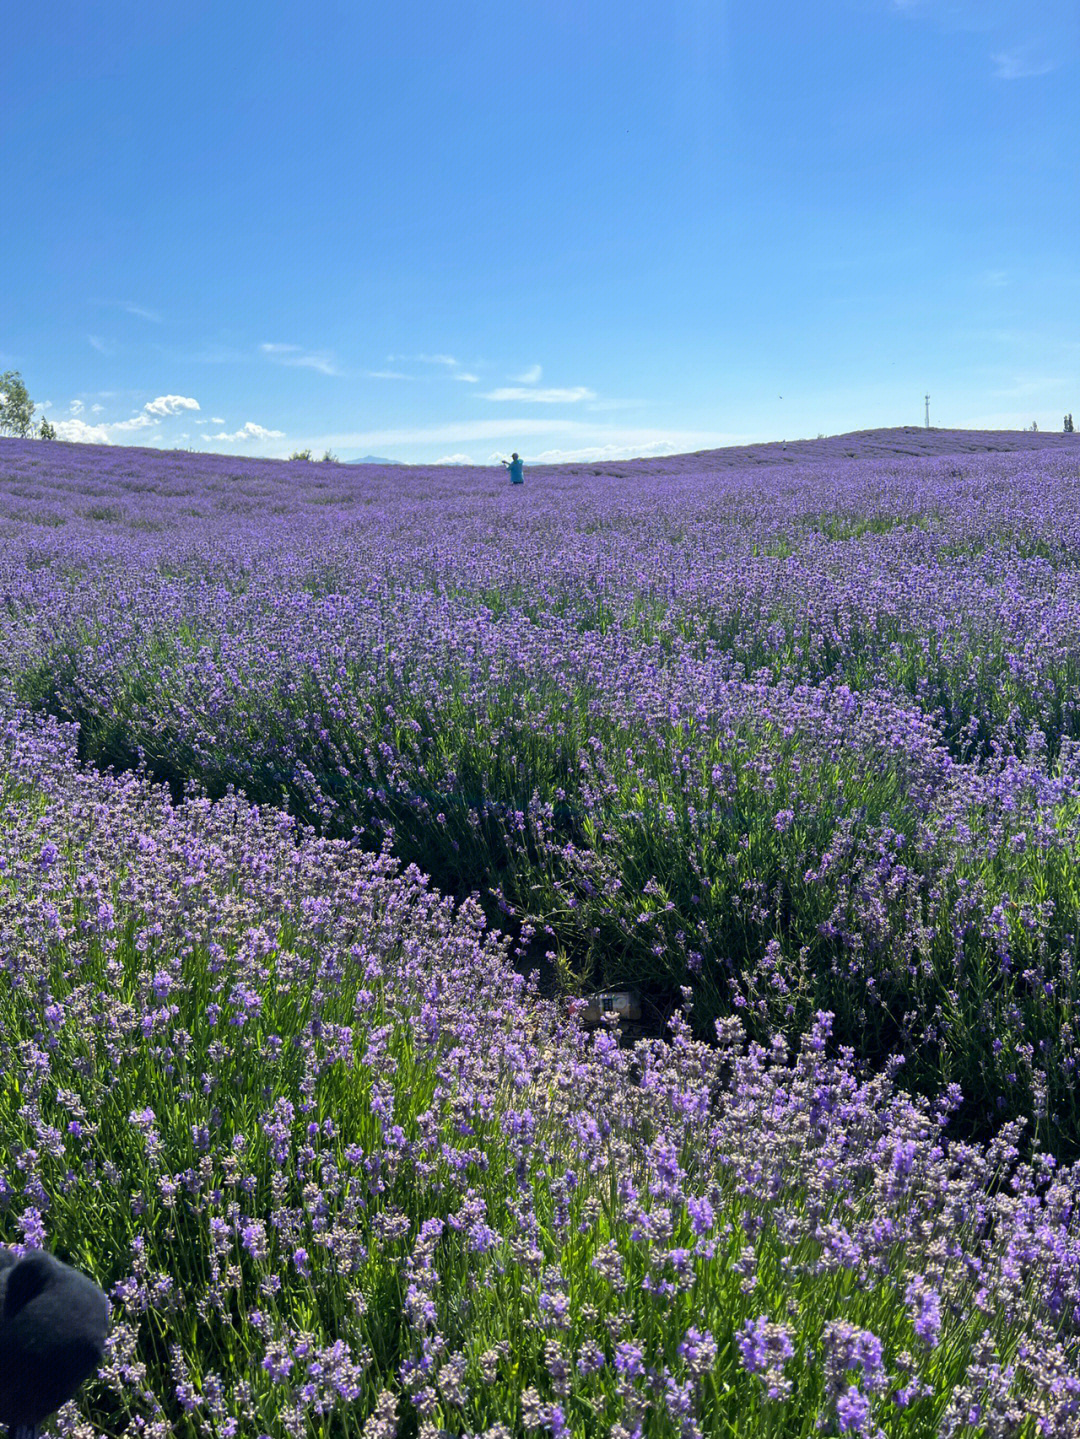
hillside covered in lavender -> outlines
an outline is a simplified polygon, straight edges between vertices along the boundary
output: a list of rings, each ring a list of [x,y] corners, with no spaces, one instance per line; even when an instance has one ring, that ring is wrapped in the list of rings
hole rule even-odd
[[[1070,435],[899,430],[634,461],[531,467],[513,488],[502,470],[291,462],[18,440],[0,441],[0,1244],[43,1244],[93,1275],[113,1303],[107,1364],[49,1428],[60,1436],[244,1436],[715,1439],[1077,1439],[1080,1408],[1080,441]],[[638,1035],[583,1024],[578,998],[603,986],[632,989],[647,1018]]]

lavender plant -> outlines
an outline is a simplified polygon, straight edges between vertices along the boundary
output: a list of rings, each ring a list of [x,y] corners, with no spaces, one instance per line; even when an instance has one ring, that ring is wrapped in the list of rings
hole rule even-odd
[[[930,1095],[957,1081],[967,1097],[957,1125],[987,1136],[1001,1120],[1020,1116],[1063,1157],[1080,1149],[1075,1089],[1077,973],[1075,826],[1078,637],[1077,470],[1070,436],[1028,436],[1015,454],[961,453],[971,438],[929,436],[867,436],[825,444],[812,464],[789,446],[783,464],[756,465],[752,454],[640,461],[609,474],[543,470],[523,512],[479,470],[397,472],[391,488],[376,471],[137,452],[5,443],[2,679],[10,698],[79,723],[79,758],[101,766],[146,767],[178,796],[194,781],[216,798],[232,787],[332,834],[392,848],[458,898],[478,888],[488,917],[552,953],[568,984],[634,982],[667,1008],[690,983],[696,1032],[709,1036],[715,1017],[738,1011],[756,1039],[800,1034],[818,1008],[835,1013],[837,1038],[878,1062],[899,1048],[909,1058],[903,1082]]]
[[[1080,1169],[1018,1154],[1018,1122],[981,1147],[947,1138],[955,1090],[930,1103],[897,1089],[898,1062],[873,1075],[831,1044],[832,1016],[819,1012],[798,1045],[749,1043],[737,1017],[721,1022],[708,1045],[676,1014],[667,1037],[624,1049],[606,1028],[592,1034],[532,991],[474,902],[456,908],[389,855],[303,829],[281,809],[254,807],[237,795],[173,804],[168,791],[134,775],[105,776],[76,764],[74,728],[12,712],[0,740],[0,1241],[22,1249],[45,1244],[93,1275],[112,1299],[112,1328],[103,1369],[52,1426],[59,1435],[485,1435],[807,1436],[1076,1435],[1080,1409]]]

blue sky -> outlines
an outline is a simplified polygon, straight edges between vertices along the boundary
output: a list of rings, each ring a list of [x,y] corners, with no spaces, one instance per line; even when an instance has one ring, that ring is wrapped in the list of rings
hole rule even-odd
[[[7,173],[0,216],[0,369],[17,369],[63,437],[266,456],[329,448],[340,457],[487,463],[516,449],[528,460],[645,455],[922,421],[927,390],[932,425],[1060,430],[1065,409],[1080,413],[1080,7],[1076,0],[754,0],[617,0],[362,4],[265,0],[261,6],[39,0],[4,17],[0,105]]]

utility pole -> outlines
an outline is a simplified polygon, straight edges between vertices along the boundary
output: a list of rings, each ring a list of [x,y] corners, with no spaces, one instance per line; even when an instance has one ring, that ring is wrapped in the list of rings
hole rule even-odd
[[[929,395],[926,393],[925,400],[925,427],[928,431],[930,427],[929,418]]]

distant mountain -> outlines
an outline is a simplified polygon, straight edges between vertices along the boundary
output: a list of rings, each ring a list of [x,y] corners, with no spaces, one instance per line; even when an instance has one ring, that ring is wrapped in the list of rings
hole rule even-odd
[[[368,464],[403,465],[404,462],[395,461],[382,457],[371,455],[366,455],[351,463],[360,464]]]

